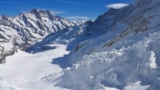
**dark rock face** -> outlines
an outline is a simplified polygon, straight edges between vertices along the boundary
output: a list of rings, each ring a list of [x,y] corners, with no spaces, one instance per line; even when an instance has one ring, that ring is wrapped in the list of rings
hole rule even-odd
[[[11,48],[11,49],[6,52],[4,47],[0,46],[0,63],[4,63],[2,64],[6,63],[5,59],[7,58],[5,57],[12,55],[16,52],[17,52],[17,50],[15,46]]]
[[[107,11],[107,12],[102,15],[101,15],[96,19],[94,23],[93,23],[87,27],[88,31],[88,33],[92,34],[90,33],[95,32],[103,34],[104,32],[108,32],[111,27],[112,27],[118,22],[122,20],[132,13],[134,10],[135,9],[135,5],[133,4],[130,5],[121,9],[112,9],[112,8]]]

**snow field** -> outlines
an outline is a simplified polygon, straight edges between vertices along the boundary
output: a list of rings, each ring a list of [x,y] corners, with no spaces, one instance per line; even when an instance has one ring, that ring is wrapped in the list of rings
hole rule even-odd
[[[22,88],[22,90],[61,90],[61,88],[58,89],[58,87],[52,87],[55,85],[52,83],[46,83],[50,81],[45,81],[45,78],[46,76],[54,74],[56,80],[59,76],[60,77],[62,70],[58,65],[55,65],[51,63],[54,58],[62,57],[64,55],[70,53],[64,49],[67,47],[64,45],[55,44],[54,46],[58,47],[56,49],[43,52],[42,52],[35,54],[31,54],[18,50],[18,51],[15,55],[7,57],[6,60],[7,63],[3,65],[0,65],[0,77],[4,79],[5,81],[10,83],[17,87]],[[5,89],[5,87],[1,87],[4,88],[1,90],[18,90],[16,89]],[[53,77],[52,80],[54,79]]]

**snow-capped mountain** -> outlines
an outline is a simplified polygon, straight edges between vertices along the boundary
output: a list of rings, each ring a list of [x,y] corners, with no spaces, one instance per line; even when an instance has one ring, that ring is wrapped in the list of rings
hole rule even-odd
[[[1,41],[8,41],[12,42],[16,45],[22,46],[23,48],[28,47],[32,45],[32,43],[34,43],[39,39],[41,40],[45,36],[54,32],[60,31],[68,27],[71,27],[76,25],[78,23],[70,21],[66,19],[62,18],[58,16],[54,16],[50,11],[46,10],[40,10],[34,9],[29,12],[23,13],[18,15],[14,17],[11,17],[1,16],[0,23],[0,27],[1,31],[0,33],[1,37]]]
[[[56,31],[57,32],[52,31],[52,34],[48,34],[49,29],[45,28],[44,32],[47,33],[45,38],[37,43],[33,41],[34,45],[27,49],[27,52],[33,53],[35,54],[30,54],[19,50],[15,55],[8,57],[8,64],[0,67],[0,71],[3,71],[0,74],[0,89],[4,90],[10,88],[14,90],[56,90],[123,90],[158,90],[160,87],[160,30],[160,10],[160,0],[136,0],[135,2],[125,7],[117,9],[112,8],[102,15],[97,18],[94,22],[86,21],[88,22],[70,22],[68,26]],[[39,14],[35,15],[35,9],[28,13],[32,15],[37,18],[44,23],[43,18],[47,16],[48,17],[53,16],[49,14],[44,14],[39,16]],[[18,72],[21,72],[25,70],[24,74],[17,75]],[[8,84],[4,84],[5,81],[10,83]],[[43,13],[45,11],[37,11]],[[51,25],[55,25],[52,22]]]
[[[0,46],[5,50],[9,46],[3,47],[1,45],[2,45],[7,43],[12,45],[15,46],[10,48],[19,48],[24,50],[31,46],[37,42],[42,40],[45,36],[49,35],[49,34],[61,31],[65,31],[69,29],[68,28],[76,27],[76,26],[78,27],[82,22],[71,21],[60,17],[58,16],[54,16],[50,11],[46,10],[41,10],[33,9],[29,12],[25,12],[18,15],[14,17],[1,16],[0,19],[0,42],[1,44]],[[5,51],[0,50],[2,53]],[[14,52],[12,49],[11,50]],[[2,56],[1,54],[0,56]]]

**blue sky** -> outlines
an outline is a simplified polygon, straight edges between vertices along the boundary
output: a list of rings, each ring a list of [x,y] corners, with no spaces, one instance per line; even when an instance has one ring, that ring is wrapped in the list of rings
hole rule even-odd
[[[45,9],[53,11],[55,14],[60,16],[74,18],[74,17],[89,18],[93,19],[107,11],[106,5],[117,3],[127,3],[127,4],[132,2],[135,0],[0,0],[0,15],[14,16],[22,12],[29,11],[34,8],[41,9]]]

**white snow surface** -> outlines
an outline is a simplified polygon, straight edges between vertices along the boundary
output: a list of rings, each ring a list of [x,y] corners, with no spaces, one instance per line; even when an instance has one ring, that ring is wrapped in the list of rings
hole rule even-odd
[[[150,86],[148,85],[144,86],[140,85],[141,81],[138,81],[134,83],[125,87],[124,90],[145,90]]]
[[[152,50],[151,53],[150,60],[150,64],[149,64],[151,68],[157,68],[156,61],[155,54]]]
[[[56,80],[58,78],[61,76],[62,72],[62,68],[61,68],[57,65],[55,65],[51,63],[54,58],[62,57],[64,55],[70,53],[64,49],[66,49],[66,46],[64,45],[55,44],[52,46],[56,46],[56,49],[51,50],[35,54],[31,54],[18,50],[18,52],[12,56],[7,57],[6,61],[7,63],[3,65],[1,63],[0,68],[0,76],[3,80],[0,81],[0,90],[62,90],[62,88],[57,87],[53,87],[54,85],[54,83],[49,83],[49,81],[46,81],[44,80],[46,76],[53,75],[54,75]],[[17,89],[18,86],[21,89]],[[53,77],[52,80],[54,79]],[[64,88],[63,90],[65,90]]]

